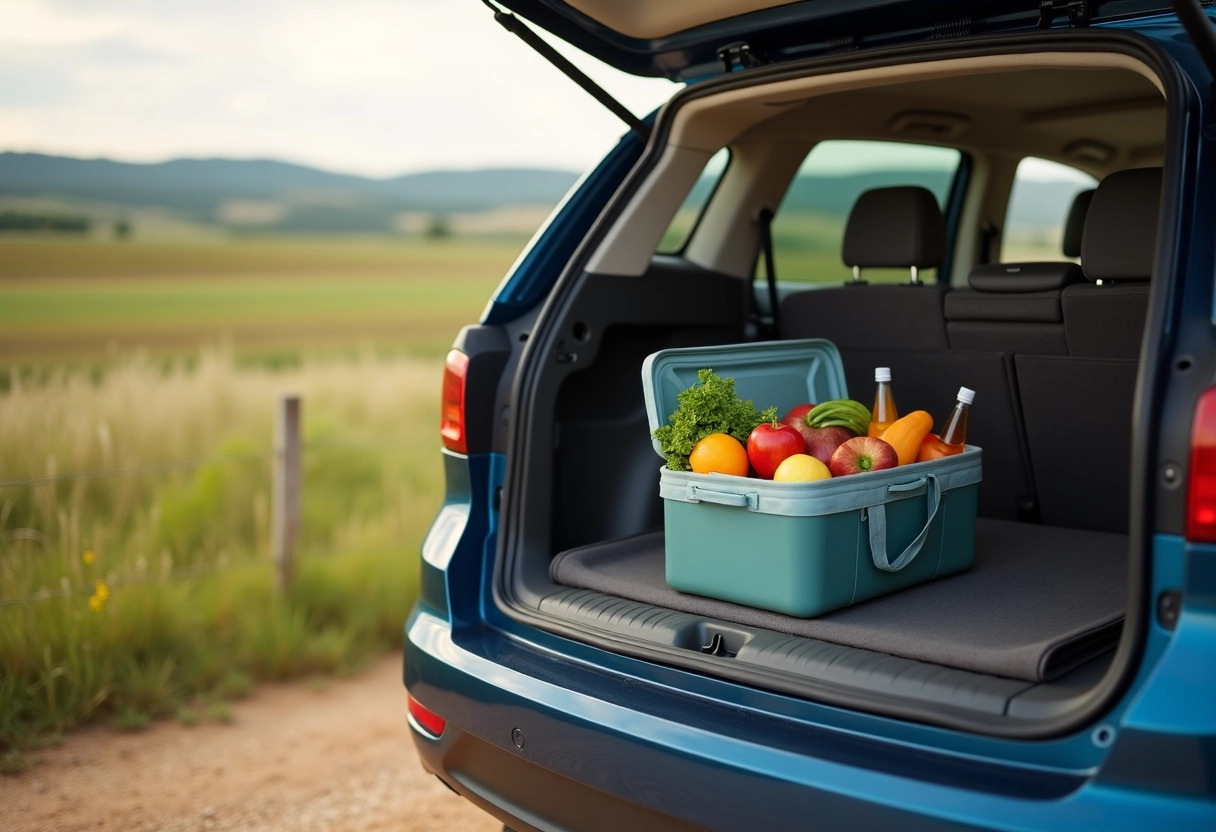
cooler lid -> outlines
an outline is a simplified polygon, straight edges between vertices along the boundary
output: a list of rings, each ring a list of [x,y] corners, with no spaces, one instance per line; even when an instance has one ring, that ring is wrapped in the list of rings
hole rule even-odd
[[[642,366],[642,380],[650,432],[665,424],[678,406],[677,395],[698,382],[698,371],[707,367],[720,377],[734,379],[736,394],[743,399],[751,399],[759,411],[776,405],[779,418],[792,408],[803,403],[819,403],[848,396],[840,354],[832,342],[824,339],[804,339],[753,343],[670,349],[657,352],[647,357]],[[660,443],[652,438],[654,450],[662,457]]]

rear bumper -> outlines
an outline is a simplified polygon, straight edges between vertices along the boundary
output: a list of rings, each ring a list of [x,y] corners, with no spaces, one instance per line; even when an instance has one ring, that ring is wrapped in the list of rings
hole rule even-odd
[[[407,628],[405,683],[414,697],[447,720],[447,730],[436,740],[414,730],[415,744],[425,765],[453,789],[516,829],[851,829],[1079,829],[1216,828],[1216,807],[1211,803],[1105,786],[1089,772],[1048,772],[961,759],[844,732],[831,731],[618,674],[519,641],[486,628],[461,630],[457,639],[446,621],[417,610]]]

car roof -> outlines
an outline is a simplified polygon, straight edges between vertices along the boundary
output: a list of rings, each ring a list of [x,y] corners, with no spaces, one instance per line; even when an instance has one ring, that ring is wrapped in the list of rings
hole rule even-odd
[[[943,27],[954,27],[964,19],[973,30],[983,20],[983,31],[1033,29],[1045,24],[1067,25],[1068,16],[1057,20],[1053,5],[1046,10],[1037,0],[953,0],[931,3],[915,0],[482,0],[510,9],[582,50],[619,69],[633,74],[691,80],[761,63],[772,63],[832,49],[856,46],[868,36],[882,34],[886,41],[931,38]],[[1094,3],[1087,22],[1103,20],[1103,12],[1123,18],[1170,8],[1164,0],[1121,0],[1117,3]]]

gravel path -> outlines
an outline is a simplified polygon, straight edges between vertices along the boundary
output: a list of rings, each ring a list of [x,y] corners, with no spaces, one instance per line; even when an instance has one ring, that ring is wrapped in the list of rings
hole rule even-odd
[[[199,830],[289,830],[438,832],[442,830],[500,832],[502,825],[451,792],[420,767],[409,736],[399,657],[387,657],[357,679],[334,681],[323,686],[304,684],[266,686],[233,707],[234,721],[229,725],[161,723],[141,734],[118,734],[105,727],[74,733],[62,745],[31,755],[31,766],[18,777],[0,777],[0,829],[4,832],[90,830],[124,832]]]

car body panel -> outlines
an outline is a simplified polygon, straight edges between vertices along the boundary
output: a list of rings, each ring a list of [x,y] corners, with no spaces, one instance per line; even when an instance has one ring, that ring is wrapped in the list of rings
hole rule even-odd
[[[606,157],[591,171],[579,180],[526,247],[506,275],[482,315],[481,322],[486,325],[500,325],[510,322],[532,309],[544,299],[609,199],[641,156],[645,146],[635,132],[629,131],[623,135]],[[653,113],[643,123],[653,123]]]
[[[505,480],[507,459],[501,452],[464,455],[444,451],[448,488],[443,507],[423,547],[421,598],[406,628],[405,683],[411,694],[449,722],[439,740],[413,732],[422,759],[441,779],[509,823],[537,828],[597,827],[598,820],[561,810],[552,790],[562,784],[592,803],[604,794],[640,826],[727,828],[882,828],[1099,829],[1216,828],[1216,590],[1216,546],[1190,545],[1178,533],[1182,499],[1155,498],[1143,595],[1154,600],[1181,589],[1181,609],[1172,629],[1149,610],[1144,626],[1119,649],[1134,651],[1134,665],[1101,718],[1055,736],[1026,741],[958,731],[810,701],[621,654],[536,629],[495,606],[493,564],[498,544],[498,494]],[[1194,355],[1214,354],[1216,243],[1208,232],[1216,215],[1216,190],[1202,185],[1216,180],[1216,131],[1207,70],[1171,16],[1111,22],[1109,29],[1139,33],[1165,50],[1187,78],[1186,126],[1174,161],[1183,173],[1176,200],[1164,199],[1166,224],[1176,235],[1159,246],[1176,279],[1158,285],[1157,322],[1148,324],[1163,379],[1161,391],[1141,391],[1155,459],[1174,459],[1187,446],[1194,391],[1212,383],[1208,363],[1189,376],[1168,372],[1180,348]],[[629,133],[558,211],[501,285],[482,320],[499,326],[536,311],[604,207],[641,156],[641,143]],[[496,781],[493,768],[518,761],[518,779]],[[525,740],[521,749],[512,737],[517,727]]]

